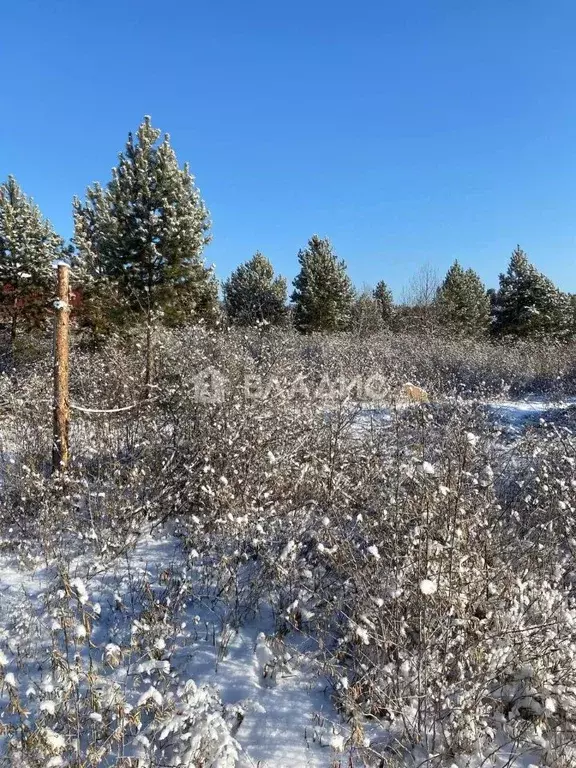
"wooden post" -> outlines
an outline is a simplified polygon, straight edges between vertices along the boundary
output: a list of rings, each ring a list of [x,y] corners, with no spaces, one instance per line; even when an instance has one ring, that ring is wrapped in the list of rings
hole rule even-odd
[[[54,385],[52,473],[64,472],[67,468],[69,459],[69,423],[70,419],[69,396],[69,317],[70,313],[69,300],[69,267],[66,263],[58,262],[57,267],[57,298],[53,304],[56,311],[55,319],[54,348]]]

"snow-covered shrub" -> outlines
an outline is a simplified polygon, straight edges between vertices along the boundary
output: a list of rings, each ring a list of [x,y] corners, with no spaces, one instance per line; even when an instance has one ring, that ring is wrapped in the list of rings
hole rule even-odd
[[[239,757],[239,748],[230,731],[231,725],[226,722],[224,709],[216,693],[208,687],[197,687],[193,680],[188,680],[174,694],[170,694],[163,704],[162,714],[155,718],[137,737],[138,748],[136,754],[142,758],[142,765],[151,768],[158,766],[178,766],[182,768],[195,768],[199,765],[209,768],[234,768]]]
[[[217,332],[195,328],[156,332],[154,385],[144,399],[142,387],[143,330],[93,351],[73,350],[72,402],[84,409],[73,411],[71,467],[65,480],[48,477],[46,460],[50,451],[50,368],[24,369],[0,379],[1,426],[0,551],[22,562],[48,568],[41,615],[22,610],[10,625],[14,640],[0,635],[1,745],[9,764],[99,766],[138,754],[147,764],[234,765],[238,758],[235,713],[223,706],[215,691],[192,682],[187,666],[187,644],[202,640],[216,648],[218,663],[225,659],[236,630],[263,608],[272,612],[275,627],[253,649],[262,686],[281,685],[294,653],[305,653],[309,668],[331,680],[335,700],[350,726],[333,738],[362,764],[496,765],[499,748],[514,757],[528,751],[534,764],[574,768],[572,746],[576,717],[575,574],[576,442],[570,424],[541,424],[508,441],[473,398],[525,390],[536,383],[549,391],[570,392],[573,374],[570,348],[517,347],[411,336],[305,338],[288,332],[259,330]],[[152,575],[145,569],[124,572],[121,589],[107,585],[144,530],[176,534],[187,549],[188,562]],[[322,395],[323,382],[360,380],[379,375],[384,402],[366,402],[357,387]],[[394,407],[394,393],[410,380],[431,394],[432,403]],[[198,381],[207,370],[216,371],[225,381],[223,396],[199,398]],[[210,612],[211,623],[200,619],[183,629],[180,614],[198,604]],[[80,555],[84,570],[67,565]]]
[[[14,640],[0,632],[0,701],[4,707],[0,745],[0,765],[52,766],[61,765],[84,767],[109,765],[112,758],[141,756],[147,765],[203,765],[207,768],[225,768],[236,765],[237,747],[231,732],[236,722],[229,716],[214,691],[186,679],[180,644],[183,636],[180,616],[191,590],[191,582],[168,561],[155,575],[137,563],[119,568],[104,561],[88,565],[81,561],[85,576],[72,576],[65,566],[47,583],[41,596],[43,607],[25,615],[26,601],[15,615]]]

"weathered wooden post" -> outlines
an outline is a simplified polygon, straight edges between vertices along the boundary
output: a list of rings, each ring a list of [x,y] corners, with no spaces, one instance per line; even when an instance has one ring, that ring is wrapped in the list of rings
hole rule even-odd
[[[52,473],[63,472],[67,469],[69,458],[69,424],[70,418],[69,395],[69,318],[70,314],[69,297],[69,265],[64,262],[57,262],[57,297],[53,305],[56,310],[54,332],[54,384]]]

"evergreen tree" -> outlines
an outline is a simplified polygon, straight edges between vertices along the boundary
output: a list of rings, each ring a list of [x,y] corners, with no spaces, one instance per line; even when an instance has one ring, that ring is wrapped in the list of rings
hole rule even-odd
[[[343,260],[339,260],[333,251],[330,241],[314,235],[309,241],[306,249],[300,251],[298,255],[300,271],[294,281],[294,291],[291,298],[294,305],[294,321],[297,328],[303,332],[341,331],[346,329],[350,326],[352,308],[355,294]]]
[[[187,165],[180,169],[168,135],[159,144],[160,133],[146,116],[135,137],[130,132],[125,149],[112,173],[112,179],[105,188],[97,184],[87,189],[86,203],[74,200],[75,238],[78,259],[82,265],[88,282],[87,290],[100,295],[114,295],[125,309],[145,315],[149,323],[160,312],[168,323],[175,323],[188,319],[214,317],[217,310],[217,283],[210,269],[205,266],[201,254],[209,239],[208,233],[210,224],[207,211]]]
[[[277,325],[285,321],[287,313],[287,286],[286,281],[282,276],[275,277],[273,267],[267,258],[258,251],[248,262],[239,266],[223,285],[224,303],[227,314],[231,321],[241,325],[253,325],[258,322],[265,322]]]
[[[383,322],[387,324],[391,321],[393,315],[394,309],[393,297],[392,293],[385,282],[382,280],[377,283],[372,295],[378,304]]]
[[[570,336],[574,337],[576,334],[576,294],[568,294],[569,310],[569,324]]]
[[[7,181],[0,185],[0,305],[2,314],[10,320],[12,346],[16,339],[18,327],[22,321],[26,326],[38,325],[46,316],[49,300],[53,296],[55,283],[54,261],[64,257],[63,240],[56,234],[49,221],[43,218],[39,209],[22,191],[13,177],[9,177]]]
[[[448,271],[444,280],[437,293],[436,302],[440,322],[452,332],[470,336],[482,335],[488,331],[490,322],[490,298],[478,274],[472,269],[464,270],[456,260]]]
[[[375,292],[365,288],[357,297],[354,301],[352,308],[351,330],[361,335],[370,335],[383,330],[385,326],[385,322],[380,301],[375,296]]]
[[[497,290],[493,288],[489,288],[487,291],[487,295],[489,300],[489,302],[491,309],[491,313],[497,305],[498,298],[498,294]]]
[[[571,314],[570,302],[567,296],[557,289],[551,280],[538,271],[529,261],[523,250],[518,246],[513,253],[506,274],[500,274],[500,286],[497,297],[494,325],[495,332],[501,335],[536,338],[565,336],[569,333]]]

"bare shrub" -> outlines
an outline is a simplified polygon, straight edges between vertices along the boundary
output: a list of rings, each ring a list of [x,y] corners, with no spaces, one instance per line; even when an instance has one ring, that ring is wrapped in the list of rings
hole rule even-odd
[[[88,649],[104,642],[85,625],[96,626],[93,601],[83,599],[66,564],[74,556],[92,554],[104,574],[126,556],[143,529],[159,535],[167,529],[183,541],[187,554],[186,569],[163,585],[141,575],[129,587],[140,612],[128,616],[147,625],[135,648],[119,642],[120,653],[154,659],[154,641],[177,634],[179,612],[194,593],[212,612],[223,655],[230,634],[265,607],[273,612],[276,631],[269,644],[269,675],[279,674],[291,649],[302,647],[316,671],[330,679],[336,704],[350,724],[346,744],[352,765],[473,765],[497,765],[499,749],[514,758],[528,751],[541,766],[575,766],[576,693],[574,632],[576,441],[570,421],[547,419],[512,440],[504,440],[481,401],[538,391],[551,398],[573,394],[573,347],[511,346],[406,335],[301,337],[288,331],[232,330],[221,332],[200,327],[156,332],[154,374],[150,395],[144,398],[144,332],[135,328],[129,339],[112,339],[101,350],[74,350],[72,464],[66,479],[49,478],[46,463],[50,447],[50,363],[21,367],[1,377],[0,551],[30,563],[40,557],[57,572],[45,596],[47,615],[58,614],[59,627],[50,631],[50,663],[61,665],[58,709],[37,709],[29,722],[19,691],[2,681],[12,713],[10,739],[24,766],[65,755],[71,765],[105,765],[114,753],[104,726],[124,728],[117,738],[133,745],[135,731],[130,717],[113,725],[107,707],[89,711],[78,697],[92,694],[108,675]],[[170,760],[179,758],[176,745],[182,733],[198,735],[204,765],[236,764],[232,719],[213,692],[166,679],[160,664],[152,676],[155,693],[131,703],[142,724],[141,756],[151,766],[159,764],[160,725],[174,736],[162,746]],[[395,394],[409,382],[427,391],[430,403],[398,403]],[[380,399],[369,400],[362,382],[377,375],[383,383]],[[22,641],[18,664],[23,675],[35,652]],[[72,733],[86,727],[82,748],[92,762],[81,762]]]

